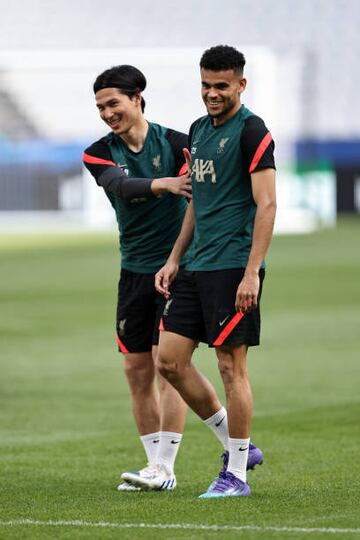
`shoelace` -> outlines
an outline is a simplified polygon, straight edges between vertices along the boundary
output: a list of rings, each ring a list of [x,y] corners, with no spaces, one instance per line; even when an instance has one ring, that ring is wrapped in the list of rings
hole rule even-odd
[[[222,472],[220,472],[218,479],[216,482],[215,486],[213,487],[213,491],[220,492],[224,492],[228,490],[230,486],[230,482],[233,484],[240,484],[236,486],[238,487],[242,487],[239,480],[236,477],[230,473]]]

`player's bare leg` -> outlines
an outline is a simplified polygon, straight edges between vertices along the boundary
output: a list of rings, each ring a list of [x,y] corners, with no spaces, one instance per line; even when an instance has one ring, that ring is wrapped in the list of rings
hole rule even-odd
[[[163,376],[158,373],[158,377],[160,398],[160,423],[162,431],[173,431],[182,433],[184,429],[187,411],[188,407],[178,392]]]
[[[171,332],[163,331],[160,334],[159,352],[157,359],[157,366],[160,373],[164,377],[175,387],[184,400],[198,416],[204,420],[212,416],[221,408],[221,404],[212,385],[197,369],[191,362],[191,358],[194,350],[197,345],[196,341]]]
[[[156,362],[159,373],[166,379],[162,394],[162,415],[163,425],[173,429],[180,429],[183,425],[184,417],[178,415],[181,409],[185,415],[184,401],[179,401],[180,393],[182,397],[201,418],[205,420],[217,413],[222,407],[211,384],[198,371],[191,363],[191,357],[197,342],[179,335],[163,331],[160,335],[159,349]],[[171,460],[181,440],[181,434],[174,431],[164,431],[160,430],[161,444],[158,457],[159,465],[155,468],[150,468],[132,473],[126,473],[122,475],[123,479],[143,489],[173,489],[176,485],[176,479],[171,466]],[[172,411],[166,410],[166,403],[170,404],[175,397],[175,402],[171,404]],[[175,411],[177,418],[173,418]]]
[[[241,438],[245,439],[250,437],[251,422],[253,402],[252,394],[246,362],[247,352],[247,345],[241,345],[236,347],[226,346],[222,346],[216,349],[219,365],[219,369],[224,385],[227,404],[229,435],[233,438]]]
[[[159,394],[155,380],[155,368],[151,351],[142,353],[130,353],[125,355],[124,365],[124,369],[131,395],[132,407],[134,417],[140,435],[144,435],[158,432],[160,424]]]
[[[156,449],[156,454],[145,468],[137,471],[123,473],[122,477],[126,482],[141,488],[149,490],[160,489],[174,489],[176,486],[176,479],[174,471],[174,465],[182,438],[186,416],[187,406],[175,388],[160,375],[158,373],[160,396],[160,400],[158,404],[158,414],[159,420],[157,438],[149,442],[153,444],[149,451]],[[156,358],[157,352],[157,347],[153,347],[153,358]],[[144,402],[141,402],[141,412],[144,407]],[[145,437],[142,437],[143,443]]]
[[[159,434],[160,428],[160,408],[159,393],[156,385],[155,376],[155,367],[151,351],[141,353],[129,353],[125,355],[124,364],[124,370],[128,383],[131,396],[132,410],[138,430],[147,458],[148,463],[153,467],[156,463],[157,453],[160,440]],[[139,489],[125,480],[116,488],[120,491],[138,491]]]
[[[226,470],[221,472],[215,482],[210,485],[207,491],[199,497],[203,498],[209,498],[227,496],[250,496],[250,488],[246,480],[246,474],[250,445],[250,430],[252,411],[252,394],[246,365],[247,345],[240,346],[222,346],[216,349],[219,365],[219,369],[224,385],[227,405],[229,436],[229,458]],[[262,452],[256,449],[260,456],[262,463]]]
[[[157,459],[157,464],[165,469],[167,475],[167,479],[175,480],[174,470],[175,462],[182,438],[186,419],[187,408],[186,404],[176,389],[159,373],[157,373],[159,385],[160,397],[160,441]],[[153,356],[155,364],[159,347],[153,347]],[[175,481],[171,484],[174,486]]]
[[[223,447],[224,451],[228,451],[228,438],[227,415],[226,409],[222,405],[218,398],[214,388],[207,378],[203,376],[191,362],[191,358],[194,350],[198,342],[177,334],[170,332],[162,331],[160,334],[160,350],[157,361],[158,368],[163,375],[178,391],[184,400],[192,409],[214,433]]]
[[[207,491],[200,496],[200,498],[215,498],[227,496],[250,496],[250,488],[246,480],[246,470],[262,463],[262,451],[250,443],[250,430],[252,411],[252,394],[246,364],[247,346],[242,345],[238,346],[223,346],[216,348],[220,373],[224,384],[227,406],[227,414],[229,434],[227,460],[215,481],[211,483]]]
[[[178,392],[158,371],[157,373],[159,385],[160,401],[160,421],[161,431],[166,431],[182,433],[184,429],[186,419],[187,405]],[[157,359],[158,347],[153,347],[153,356],[155,365],[157,365]]]

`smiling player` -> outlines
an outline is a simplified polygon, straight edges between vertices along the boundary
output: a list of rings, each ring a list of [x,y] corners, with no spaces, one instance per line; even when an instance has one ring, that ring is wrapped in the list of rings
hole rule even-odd
[[[186,199],[191,198],[191,181],[186,169],[183,148],[187,146],[187,136],[179,132],[147,121],[144,116],[145,103],[142,93],[146,85],[146,77],[136,68],[129,65],[120,65],[107,70],[98,76],[94,84],[95,98],[100,117],[112,131],[85,150],[83,160],[85,165],[105,192],[115,211],[120,235],[121,271],[118,289],[116,336],[119,349],[124,355],[124,369],[131,395],[133,414],[149,464],[141,470],[129,474],[141,478],[147,478],[155,473],[159,481],[155,489],[175,489],[174,463],[180,444],[185,421],[186,406],[176,390],[160,376],[160,396],[156,386],[154,361],[157,353],[159,323],[165,300],[153,288],[155,272],[165,263],[178,234],[187,205]],[[125,480],[117,487],[121,491],[133,491],[138,489]]]
[[[166,265],[156,274],[156,288],[167,298],[171,297],[171,304],[163,315],[158,357],[159,370],[173,385],[202,420],[212,418],[218,426],[225,412],[214,391],[192,363],[191,355],[200,340],[215,348],[227,402],[228,436],[224,465],[218,477],[200,497],[207,498],[251,495],[246,473],[250,456],[255,454],[257,463],[262,463],[262,454],[255,451],[250,442],[250,430],[252,411],[252,395],[247,369],[247,347],[259,344],[260,330],[260,310],[259,305],[265,271],[264,259],[271,240],[276,209],[274,147],[272,137],[262,120],[241,104],[241,96],[246,87],[246,80],[243,74],[245,59],[242,53],[230,46],[217,46],[205,51],[200,61],[202,96],[208,114],[195,122],[190,128],[191,167],[193,186],[193,199],[188,208],[181,231]],[[180,258],[192,240],[192,258],[174,283],[173,291],[168,290],[178,271]]]

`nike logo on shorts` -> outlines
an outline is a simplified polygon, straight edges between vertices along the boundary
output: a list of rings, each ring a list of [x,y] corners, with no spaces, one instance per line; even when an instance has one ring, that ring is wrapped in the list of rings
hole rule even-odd
[[[219,321],[219,326],[223,326],[230,316],[231,315],[227,315],[222,321]]]

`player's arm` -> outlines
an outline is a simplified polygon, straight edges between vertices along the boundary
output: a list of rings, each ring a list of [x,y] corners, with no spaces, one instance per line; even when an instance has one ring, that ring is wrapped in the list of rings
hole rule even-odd
[[[194,230],[194,210],[192,201],[190,201],[185,214],[180,232],[169,257],[165,265],[157,273],[155,277],[155,289],[166,297],[164,298],[169,298],[170,294],[169,287],[174,280],[178,272],[180,261],[182,257],[190,245],[193,238]]]
[[[250,123],[248,133],[244,133],[243,151],[248,157],[253,197],[257,207],[255,216],[252,245],[243,280],[239,284],[236,297],[235,306],[237,310],[246,310],[257,305],[257,298],[259,291],[259,271],[268,249],[272,236],[276,210],[275,167],[273,154],[274,144],[270,133],[261,120],[256,117]]]
[[[128,200],[142,197],[157,196],[165,192],[171,192],[178,195],[183,195],[189,198],[191,197],[191,182],[188,173],[176,178],[169,178],[171,177],[157,179],[128,177],[122,169],[118,167],[113,160],[108,146],[105,141],[101,140],[95,143],[85,150],[83,157],[83,162],[85,166],[90,172],[99,186],[123,199]]]
[[[154,179],[140,178],[129,178],[122,169],[118,167],[112,158],[110,150],[105,140],[101,139],[85,150],[83,154],[83,162],[85,166],[90,172],[95,179],[98,185],[102,187],[107,191],[113,193],[123,199],[131,199],[137,197],[148,197],[152,195],[151,184]]]
[[[191,177],[186,170],[182,175],[175,177],[166,177],[152,180],[151,187],[152,193],[157,196],[158,196],[166,192],[172,193],[176,195],[181,195],[189,199],[192,197],[191,192],[192,189],[191,184]]]

